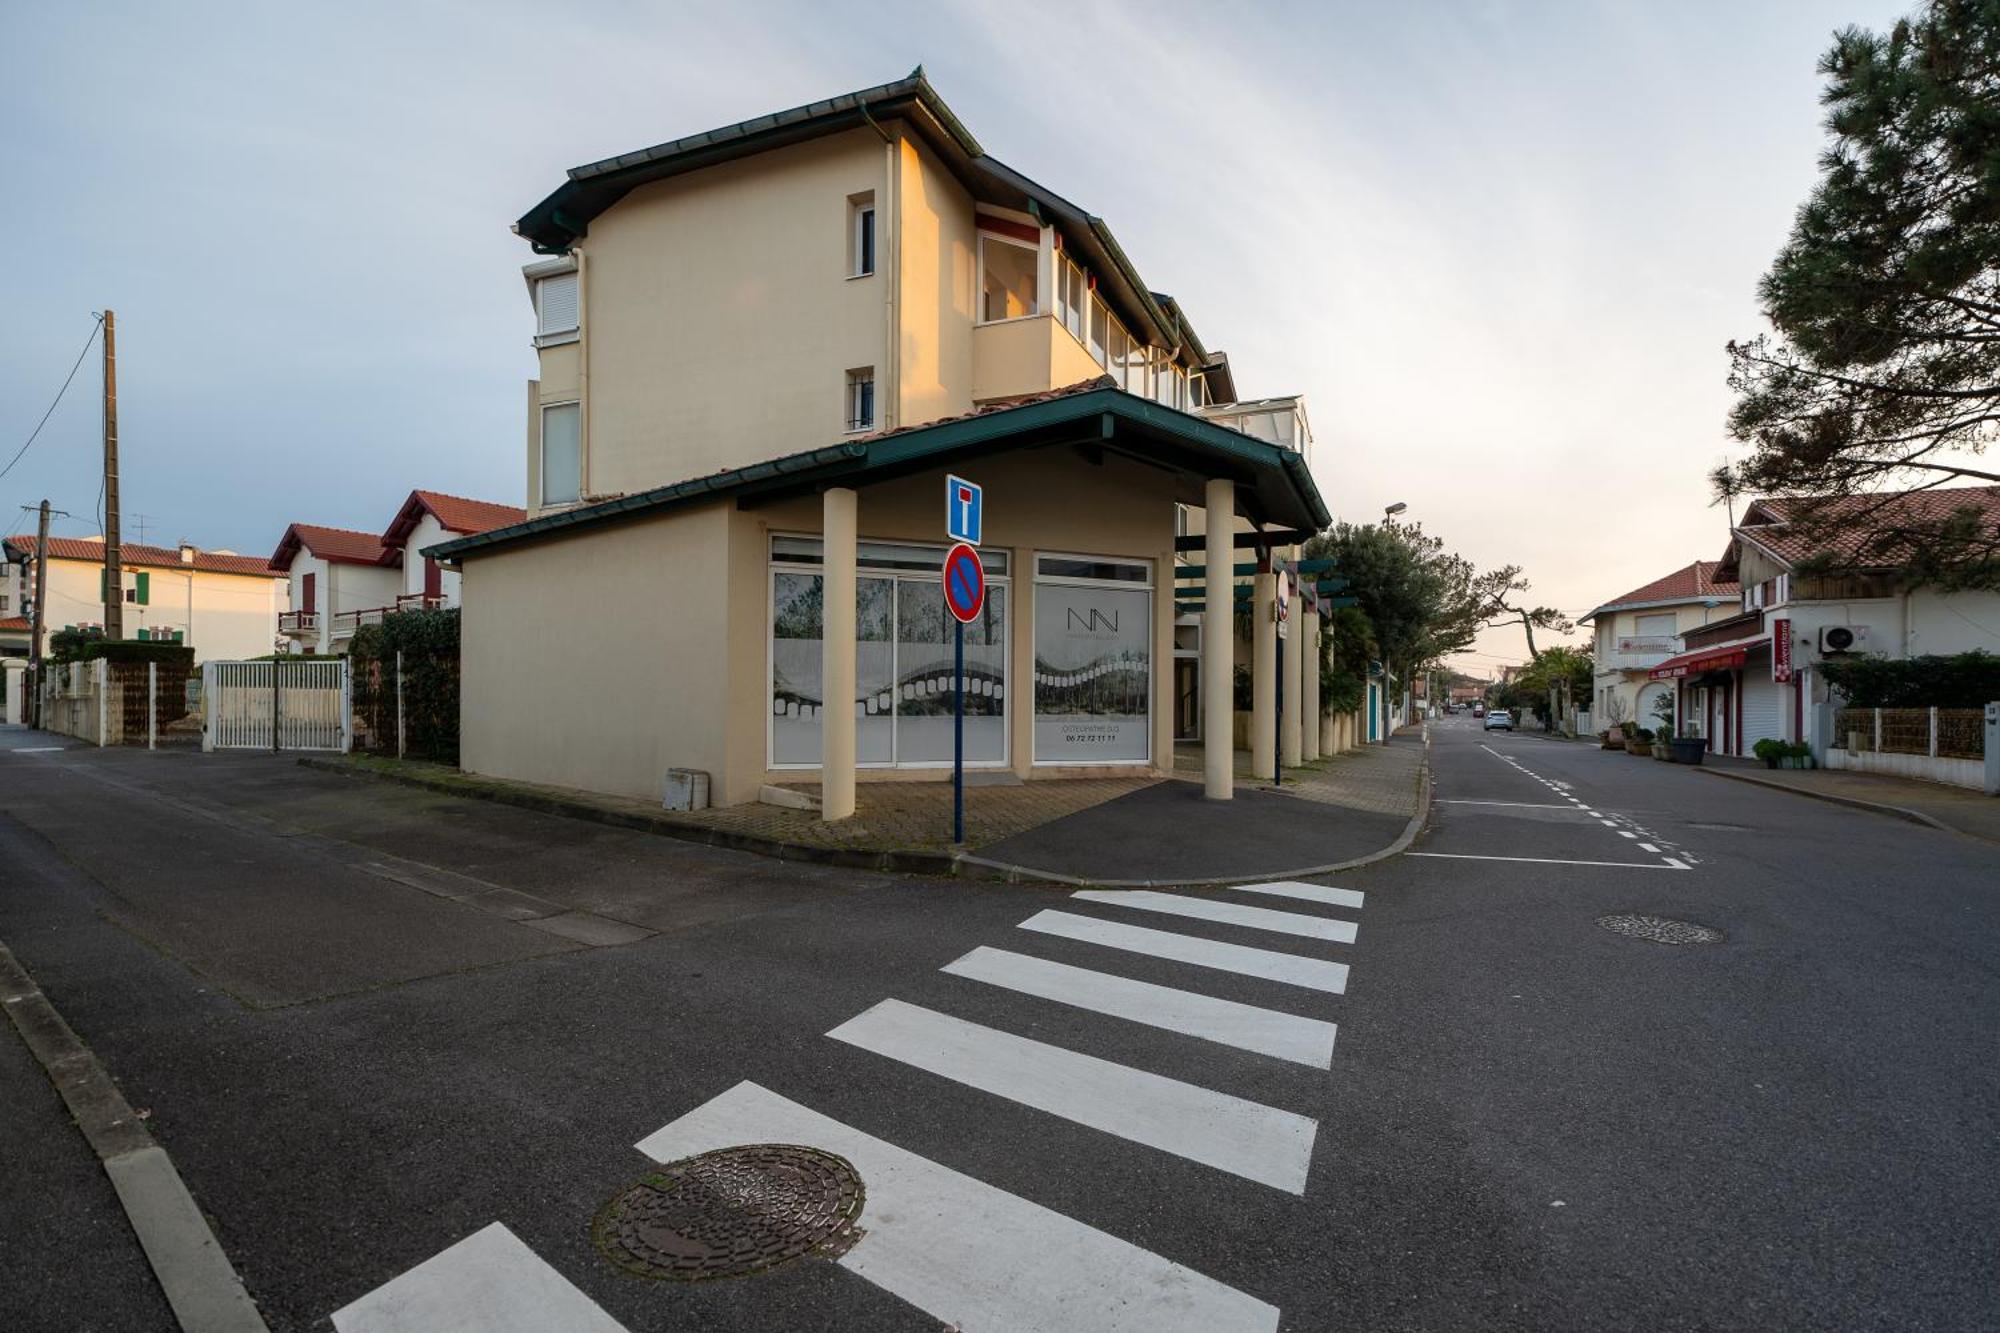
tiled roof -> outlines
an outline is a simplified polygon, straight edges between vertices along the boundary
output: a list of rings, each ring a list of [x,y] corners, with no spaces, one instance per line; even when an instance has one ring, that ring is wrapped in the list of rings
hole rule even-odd
[[[1038,403],[1054,401],[1099,389],[1116,389],[1120,387],[1116,379],[1108,374],[1047,390],[983,400],[967,412],[953,416],[929,419],[923,422],[853,437],[860,441],[880,440],[953,422],[971,420],[1003,411]]]
[[[420,489],[412,491],[380,539],[384,547],[400,547],[427,510],[447,531],[463,535],[472,535],[522,522],[527,518],[525,508]]]
[[[278,577],[263,557],[196,551],[191,562],[184,564],[177,549],[120,542],[120,562],[124,567],[190,568],[206,572],[266,577]],[[50,537],[48,545],[49,558],[103,563],[104,544],[101,538],[76,538]],[[32,555],[36,548],[36,538],[26,534],[6,537],[5,544],[9,549]]]
[[[1629,605],[1700,599],[1711,597],[1736,597],[1740,592],[1739,585],[1716,577],[1721,561],[1697,561],[1610,600],[1597,608],[1599,612]]]
[[[1790,567],[1815,557],[1829,557],[1851,567],[1889,569],[1905,563],[1913,552],[1906,529],[1922,529],[1950,519],[1963,510],[1974,510],[1983,526],[2000,531],[2000,486],[1981,486],[1801,499],[1760,499],[1751,504],[1734,531],[1731,546],[1722,563],[1732,574],[1739,541],[1749,541]]]
[[[14,631],[27,632],[32,628],[28,617],[17,616],[0,619],[0,631]]]
[[[1053,438],[1076,440],[1080,427],[1110,440],[1114,429],[1120,447],[1186,478],[1236,474],[1240,510],[1282,527],[1313,530],[1330,526],[1333,520],[1300,453],[1122,390],[1107,376],[1052,390],[987,402],[962,415],[870,435],[845,437],[840,444],[785,455],[628,495],[597,499],[580,507],[544,513],[514,526],[434,544],[427,553],[450,562],[510,545],[722,499],[811,492],[826,485],[865,486],[955,463],[963,456],[1039,447]]]
[[[272,570],[288,571],[301,548],[318,558],[332,562],[371,565],[381,564],[389,553],[377,534],[318,525],[295,523],[290,525],[268,563]]]

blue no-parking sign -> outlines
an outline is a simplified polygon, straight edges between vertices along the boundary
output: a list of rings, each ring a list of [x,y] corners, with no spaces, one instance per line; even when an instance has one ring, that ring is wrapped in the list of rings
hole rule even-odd
[[[947,475],[947,521],[946,528],[948,539],[976,546],[981,544],[983,522],[982,487],[955,476]]]

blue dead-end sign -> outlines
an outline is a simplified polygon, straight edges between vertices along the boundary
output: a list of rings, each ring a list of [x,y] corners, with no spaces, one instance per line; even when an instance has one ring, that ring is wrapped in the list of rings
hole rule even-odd
[[[982,565],[977,549],[961,541],[949,550],[943,564],[943,586],[946,603],[953,616],[961,623],[970,623],[979,617],[987,588]]]
[[[983,491],[981,486],[958,477],[947,475],[947,536],[949,540],[977,546],[981,544],[983,524]]]

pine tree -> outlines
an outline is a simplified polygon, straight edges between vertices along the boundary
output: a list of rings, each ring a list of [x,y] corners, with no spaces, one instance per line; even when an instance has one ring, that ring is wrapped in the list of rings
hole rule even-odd
[[[2000,0],[1931,0],[1885,36],[1853,28],[1841,31],[1820,63],[1831,143],[1821,157],[1819,182],[1799,212],[1789,239],[1760,284],[1761,305],[1777,334],[1731,344],[1732,434],[1753,446],[1748,458],[1713,474],[1718,493],[1820,497],[1971,480],[2000,483],[2000,471],[1982,460],[2000,422]],[[1992,586],[2000,581],[2000,531],[1951,514],[1901,538],[1923,545],[1938,581]],[[1815,524],[1807,505],[1798,526]]]

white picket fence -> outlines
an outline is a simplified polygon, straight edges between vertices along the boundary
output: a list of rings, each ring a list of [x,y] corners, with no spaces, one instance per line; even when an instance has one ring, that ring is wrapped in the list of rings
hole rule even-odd
[[[353,732],[350,674],[345,658],[296,658],[273,661],[217,661],[203,664],[203,749],[207,751],[235,749],[347,752],[351,747]]]

